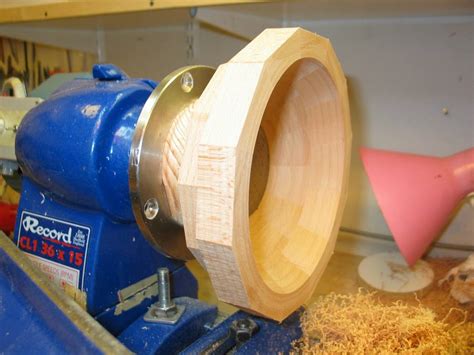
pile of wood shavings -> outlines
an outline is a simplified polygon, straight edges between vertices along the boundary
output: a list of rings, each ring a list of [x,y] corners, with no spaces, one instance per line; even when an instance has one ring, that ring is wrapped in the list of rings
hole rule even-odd
[[[332,293],[323,297],[306,309],[301,319],[303,334],[302,338],[293,343],[293,353],[323,353],[332,354],[336,353],[367,354],[399,353],[446,354],[474,354],[474,323],[466,322],[467,315],[465,311],[452,308],[443,320],[436,320],[436,315],[432,310],[421,305],[413,306],[397,301],[388,306],[383,304],[375,297],[375,292],[371,293],[360,290],[357,294],[342,295]],[[464,320],[453,325],[449,323],[448,318],[459,312],[463,313]]]

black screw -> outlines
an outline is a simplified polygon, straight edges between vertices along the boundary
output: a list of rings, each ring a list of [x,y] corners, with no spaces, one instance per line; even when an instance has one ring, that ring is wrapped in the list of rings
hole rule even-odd
[[[259,328],[257,324],[254,320],[247,318],[235,320],[231,323],[227,335],[219,339],[208,346],[204,351],[199,354],[204,355],[223,355],[228,354],[233,352],[232,349],[237,349],[254,335],[258,332]]]
[[[238,345],[247,341],[258,331],[258,327],[257,323],[253,320],[249,318],[246,318],[233,321],[231,325],[231,329],[235,332],[235,339]]]

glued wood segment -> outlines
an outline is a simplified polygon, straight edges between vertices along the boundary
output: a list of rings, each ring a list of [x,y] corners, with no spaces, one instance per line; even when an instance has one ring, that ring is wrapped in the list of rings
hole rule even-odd
[[[179,190],[188,247],[208,271],[214,288],[219,299],[258,314],[280,321],[309,299],[333,251],[346,198],[350,157],[351,134],[346,82],[339,63],[328,40],[300,28],[266,30],[226,64],[220,66],[198,102],[193,117],[197,127],[193,133],[199,135],[186,147],[183,167],[179,179]],[[270,166],[266,189],[258,208],[249,216],[250,173],[255,142],[260,128],[265,132],[269,146]]]

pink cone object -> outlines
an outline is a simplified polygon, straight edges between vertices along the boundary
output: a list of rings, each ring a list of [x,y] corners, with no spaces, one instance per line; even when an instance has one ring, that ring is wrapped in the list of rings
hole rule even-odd
[[[360,153],[367,174],[379,205],[401,253],[409,265],[413,265],[424,253],[433,241],[441,232],[448,222],[451,214],[463,198],[474,191],[474,147],[444,158],[394,152],[365,148],[361,148]]]

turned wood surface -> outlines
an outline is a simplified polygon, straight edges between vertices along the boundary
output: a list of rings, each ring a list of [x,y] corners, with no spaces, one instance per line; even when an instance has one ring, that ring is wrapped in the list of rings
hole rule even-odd
[[[187,143],[189,123],[192,117],[195,101],[183,109],[176,117],[165,140],[163,152],[162,175],[162,179],[167,201],[169,206],[170,216],[176,223],[183,224],[180,201],[178,191],[178,181],[181,168]],[[263,129],[260,129],[258,133],[252,160],[250,180],[249,203],[249,214],[252,214],[258,207],[265,191],[269,172],[269,151],[267,139]]]
[[[194,102],[183,109],[174,120],[167,138],[166,139],[163,152],[163,162],[162,179],[171,216],[172,219],[180,224],[183,224],[180,203],[178,193],[178,180],[185,149],[187,137],[187,131],[192,114],[195,102]]]
[[[280,321],[310,298],[333,252],[347,194],[351,141],[350,118],[345,77],[329,40],[300,28],[266,30],[227,63],[220,66],[195,106],[187,130],[188,137],[179,178],[178,188],[188,247],[208,272],[219,299],[260,315]],[[264,132],[268,144],[269,166],[265,190],[258,206],[249,217],[249,197],[252,161],[258,133],[261,128]]]

